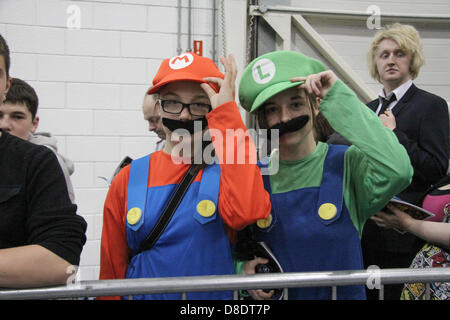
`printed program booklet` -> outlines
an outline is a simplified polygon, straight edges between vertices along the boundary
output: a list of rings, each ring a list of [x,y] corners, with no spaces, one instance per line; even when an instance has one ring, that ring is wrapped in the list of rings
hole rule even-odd
[[[397,208],[401,210],[412,217],[413,218],[419,220],[426,220],[434,216],[434,214],[418,206],[412,204],[408,202],[401,200],[397,198],[394,198],[389,201],[389,204],[393,205]],[[394,228],[398,233],[404,234],[407,232],[405,231]],[[388,213],[393,213],[386,207],[384,210]]]

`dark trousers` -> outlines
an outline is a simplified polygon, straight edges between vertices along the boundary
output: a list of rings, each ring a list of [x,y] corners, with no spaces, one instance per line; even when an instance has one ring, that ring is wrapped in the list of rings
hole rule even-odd
[[[366,269],[372,265],[377,265],[380,269],[399,268],[408,268],[416,254],[424,242],[417,238],[409,234],[401,235],[393,230],[388,230],[378,227],[373,221],[368,220],[364,228],[361,242],[363,255],[364,265]],[[391,284],[384,286],[384,300],[399,300],[404,284]],[[370,290],[366,286],[367,300],[379,300],[379,290],[375,289]]]

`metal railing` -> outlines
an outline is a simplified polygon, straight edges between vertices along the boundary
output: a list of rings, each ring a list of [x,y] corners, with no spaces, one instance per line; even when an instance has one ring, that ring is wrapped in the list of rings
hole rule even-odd
[[[336,292],[338,286],[375,284],[380,290],[380,299],[383,299],[383,288],[385,284],[412,283],[450,282],[450,268],[428,268],[424,269],[375,269],[348,271],[288,273],[259,274],[255,275],[231,275],[158,278],[83,281],[60,286],[31,289],[10,289],[0,291],[0,299],[17,299],[21,300],[30,299],[59,299],[107,296],[124,296],[142,294],[173,293],[181,293],[184,299],[187,292],[234,290],[234,299],[238,299],[237,289],[256,289],[285,288],[285,299],[287,299],[287,289],[298,287],[312,287],[327,286],[332,287],[332,299],[337,299]],[[427,285],[427,296],[429,299],[429,285]]]
[[[330,18],[339,19],[347,19],[366,20],[374,13],[367,11],[343,10],[336,10],[312,8],[281,6],[250,5],[249,10],[249,14],[254,15],[262,15],[267,13],[288,14],[300,14],[303,16]],[[404,21],[410,22],[412,21],[422,23],[432,24],[441,26],[450,25],[450,14],[439,14],[417,13],[407,12],[403,13],[387,12],[382,12],[382,16],[384,20],[397,22]]]

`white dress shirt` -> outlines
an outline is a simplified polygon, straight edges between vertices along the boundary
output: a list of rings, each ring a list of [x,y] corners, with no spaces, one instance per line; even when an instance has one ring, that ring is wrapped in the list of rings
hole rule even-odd
[[[391,98],[392,94],[395,94],[396,98],[396,100],[390,103],[387,109],[392,111],[392,110],[398,102],[404,95],[406,93],[413,83],[411,79],[406,82],[395,89],[387,96],[385,94],[384,87],[379,94],[379,104],[376,113],[378,116],[383,102],[383,99],[389,100]]]

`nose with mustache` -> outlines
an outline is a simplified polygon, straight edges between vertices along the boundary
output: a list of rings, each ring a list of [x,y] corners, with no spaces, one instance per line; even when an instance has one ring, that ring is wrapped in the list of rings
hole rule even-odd
[[[203,117],[199,119],[186,121],[175,120],[162,117],[162,121],[163,125],[167,127],[171,131],[173,132],[178,129],[184,129],[188,131],[190,135],[194,135],[196,133],[201,132],[208,127],[208,123],[206,117]],[[201,146],[202,150],[205,150],[208,146],[212,144],[212,141],[207,139],[202,139]],[[215,155],[215,149],[211,150],[210,151],[213,158]],[[195,125],[196,123],[197,121],[197,125]]]
[[[176,120],[165,118],[163,116],[162,121],[163,125],[167,127],[172,132],[176,130],[177,129],[186,129],[191,135],[195,133],[195,132],[202,131],[208,126],[208,123],[206,117],[204,117],[200,119],[185,121]],[[199,125],[195,126],[195,122],[199,122],[201,123],[200,127]]]
[[[268,136],[269,140],[271,136],[271,130],[274,129],[278,129],[279,131],[279,137],[287,133],[296,131],[301,129],[309,122],[310,116],[308,115],[301,115],[301,116],[289,120],[289,121],[285,122],[281,122],[274,125],[269,128]]]

